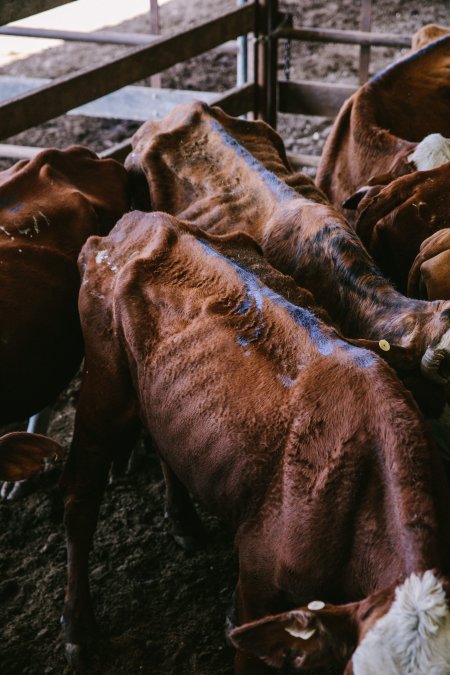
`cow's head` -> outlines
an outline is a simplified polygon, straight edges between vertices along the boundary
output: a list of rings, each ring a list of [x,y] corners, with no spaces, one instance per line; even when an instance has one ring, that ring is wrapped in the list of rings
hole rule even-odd
[[[443,581],[430,570],[419,576],[413,574],[401,585],[375,593],[362,601],[340,606],[329,605],[319,601],[312,602],[307,606],[240,626],[230,631],[230,637],[235,646],[258,657],[272,667],[279,668],[287,665],[299,672],[304,669],[323,667],[340,662],[346,664],[344,675],[404,675],[411,673],[418,675],[447,675],[450,671],[450,615]]]

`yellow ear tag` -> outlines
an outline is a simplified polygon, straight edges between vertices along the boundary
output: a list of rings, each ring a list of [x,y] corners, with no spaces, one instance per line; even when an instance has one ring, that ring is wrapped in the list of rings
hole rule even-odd
[[[305,629],[301,630],[296,628],[286,627],[285,630],[287,632],[294,637],[301,638],[299,639],[307,640],[316,632],[316,628],[310,629]]]
[[[319,601],[318,600],[314,601],[311,601],[307,606],[309,610],[320,610],[324,608],[325,607],[325,603],[323,601]]]
[[[379,346],[382,350],[387,352],[388,351],[390,350],[390,345],[388,341],[384,339],[381,339],[379,342]]]

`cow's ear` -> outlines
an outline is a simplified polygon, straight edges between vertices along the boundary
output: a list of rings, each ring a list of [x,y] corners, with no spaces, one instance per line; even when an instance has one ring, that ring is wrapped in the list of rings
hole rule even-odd
[[[356,210],[362,200],[367,194],[371,188],[367,185],[363,186],[345,200],[342,203],[342,207],[351,210]]]
[[[314,611],[304,608],[265,618],[233,629],[230,633],[231,640],[238,649],[253,654],[272,667],[280,668],[288,664],[295,669],[322,667],[337,662],[347,663],[356,645],[357,631],[354,619],[353,605],[338,606],[326,605]],[[324,603],[317,603],[318,607]]]
[[[62,456],[63,450],[61,446],[55,441],[45,436],[38,434],[23,432],[14,432],[3,435],[0,439],[0,480],[11,481],[16,481],[25,479],[40,471],[44,468],[44,459],[49,456],[58,457]]]

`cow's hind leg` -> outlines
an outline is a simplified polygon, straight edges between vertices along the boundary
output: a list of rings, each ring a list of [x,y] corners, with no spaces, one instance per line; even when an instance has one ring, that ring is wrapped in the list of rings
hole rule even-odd
[[[203,544],[205,539],[205,531],[192,503],[191,498],[187,490],[165,461],[161,459],[161,465],[165,481],[165,516],[170,523],[173,536],[175,540],[184,550],[189,552],[194,550]]]

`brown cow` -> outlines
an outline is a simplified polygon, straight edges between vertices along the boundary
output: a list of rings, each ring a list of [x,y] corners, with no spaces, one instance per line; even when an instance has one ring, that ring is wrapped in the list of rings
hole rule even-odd
[[[412,51],[416,51],[436,40],[442,37],[450,35],[450,29],[446,27],[436,24],[427,24],[417,31],[412,37],[412,46],[411,44]]]
[[[263,122],[249,122],[230,117],[219,109],[196,103],[176,108],[165,120],[145,123],[133,136],[133,151],[126,163],[135,185],[134,198],[139,208],[162,210],[190,221],[208,232],[215,233],[243,230],[252,235],[261,245],[267,258],[278,269],[293,276],[299,285],[311,291],[346,337],[383,340],[409,349],[418,369],[421,359],[424,372],[446,384],[450,336],[449,303],[428,303],[411,300],[398,293],[377,269],[354,233],[343,218],[306,176],[292,173],[280,137]],[[425,404],[440,397],[436,392],[425,396]],[[143,196],[143,176],[148,183],[150,194]],[[417,392],[427,387],[422,381]]]
[[[335,206],[356,209],[345,213],[377,263],[402,292],[406,291],[409,270],[423,240],[439,229],[449,227],[450,213],[448,202],[450,194],[450,31],[431,25],[424,28],[414,36],[413,44],[421,49],[384,70],[362,87],[343,106],[328,137],[317,173],[317,184],[327,195]],[[426,40],[435,39],[437,35],[441,38],[423,47]]]
[[[86,362],[73,442],[63,477],[69,572],[63,616],[69,661],[76,667],[94,634],[95,624],[88,583],[88,557],[108,469],[115,456],[133,446],[142,421],[156,443],[168,475],[175,476],[186,522],[189,514],[196,524],[186,489],[233,528],[239,565],[236,605],[238,623],[247,624],[230,634],[239,648],[235,673],[253,675],[268,672],[265,663],[278,667],[290,661],[296,670],[336,663],[347,664],[346,673],[396,675],[447,675],[450,670],[450,616],[448,606],[450,496],[437,455],[419,411],[393,372],[377,355],[349,344],[319,318],[311,295],[267,264],[255,242],[242,233],[214,237],[166,214],[134,212],[123,217],[107,238],[90,237],[79,258],[83,277],[79,309],[86,346]]]
[[[429,237],[422,242],[419,253],[416,257],[411,268],[408,278],[408,294],[414,297],[424,297],[433,300],[439,298],[443,298],[450,299],[450,228],[445,228],[440,230]]]
[[[429,299],[450,299],[450,269],[447,268],[447,280],[443,283],[442,273],[436,282],[428,275],[429,282],[421,287],[422,293],[418,294],[414,285],[409,282],[409,276],[422,243],[435,233],[450,227],[450,161],[443,165],[427,171],[417,171],[391,181],[385,186],[377,185],[368,189],[358,208],[358,217],[355,228],[362,241],[386,274],[401,290],[415,297],[421,297]],[[439,294],[425,294],[424,289],[433,287],[435,292],[439,287]]]
[[[63,151],[52,149],[41,151],[32,161],[23,160],[0,174],[0,306],[3,319],[0,329],[0,425],[23,419],[35,413],[51,402],[73,377],[81,363],[83,346],[76,301],[80,284],[77,263],[78,254],[87,237],[93,234],[106,234],[129,207],[128,182],[124,168],[113,160],[101,160],[88,149],[74,146]]]

